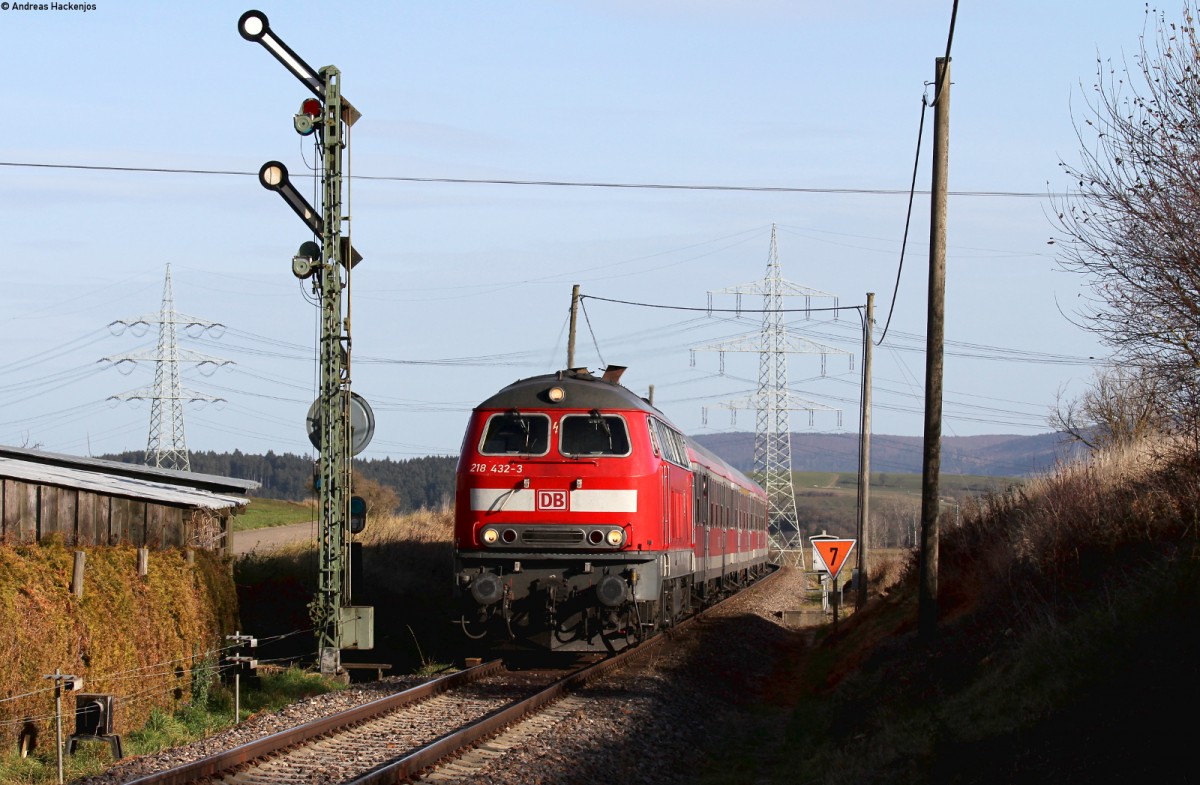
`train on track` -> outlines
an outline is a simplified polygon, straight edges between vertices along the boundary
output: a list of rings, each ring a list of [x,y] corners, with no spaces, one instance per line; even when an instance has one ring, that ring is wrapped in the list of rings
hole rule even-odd
[[[768,571],[767,499],[763,490],[746,476],[680,432],[656,407],[618,383],[623,368],[608,368],[600,378],[581,368],[514,381],[477,406],[469,420],[457,468],[455,511],[455,620],[472,639],[484,639],[496,648],[536,651],[611,653],[629,647],[720,598],[744,587]]]

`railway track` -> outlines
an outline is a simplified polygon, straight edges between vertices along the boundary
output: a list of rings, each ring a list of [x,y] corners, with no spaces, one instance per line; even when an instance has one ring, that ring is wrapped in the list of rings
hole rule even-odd
[[[491,661],[376,701],[180,766],[127,781],[125,785],[182,785],[218,783],[253,785],[325,782],[376,785],[421,779],[425,781],[452,780],[481,767],[521,741],[557,723],[558,718],[577,709],[582,699],[569,694],[587,683],[642,656],[670,638],[670,630],[617,655],[563,674],[559,671],[506,671],[501,660]],[[680,629],[703,617],[701,613],[676,626]]]

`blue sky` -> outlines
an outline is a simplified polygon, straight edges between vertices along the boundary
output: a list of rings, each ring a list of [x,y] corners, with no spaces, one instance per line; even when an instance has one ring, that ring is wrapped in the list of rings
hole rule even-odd
[[[598,298],[703,308],[710,292],[763,277],[774,223],[785,278],[857,306],[875,291],[880,327],[892,305],[906,195],[548,187],[407,182],[387,177],[904,190],[911,175],[922,93],[945,46],[952,2],[575,2],[145,3],[97,0],[93,10],[0,10],[0,45],[9,78],[3,163],[204,170],[243,174],[175,174],[0,165],[7,276],[0,319],[9,338],[0,390],[0,442],[83,455],[146,448],[150,406],[107,399],[154,383],[154,363],[140,362],[126,377],[100,358],[152,350],[155,335],[112,334],[106,325],[158,311],[166,265],[171,264],[176,310],[226,327],[221,338],[181,336],[182,348],[235,361],[209,377],[185,367],[185,386],[227,400],[185,410],[189,448],[308,453],[303,416],[314,397],[316,312],[290,271],[290,257],[306,235],[295,215],[253,177],[264,161],[280,159],[310,194],[311,140],[296,136],[290,121],[307,92],[263,48],[239,38],[236,19],[252,6],[268,14],[273,31],[313,66],[337,65],[346,97],[364,114],[351,135],[349,207],[354,245],[365,257],[352,279],[353,388],[374,406],[378,431],[363,458],[455,453],[471,406],[509,381],[563,367],[571,284],[591,296],[577,346],[581,365],[627,364],[626,385],[644,394],[653,383],[658,406],[690,434],[754,429],[749,411],[734,423],[719,403],[748,396],[758,376],[756,355],[727,355],[722,376],[717,355],[688,350],[759,329],[756,320],[610,304]],[[1056,268],[1047,198],[959,195],[950,199],[945,433],[1042,433],[1059,389],[1080,393],[1104,349],[1073,324],[1082,282]],[[1094,78],[1096,59],[1134,51],[1145,17],[1142,2],[1017,2],[961,4],[954,40],[949,182],[952,191],[1044,193],[1068,188],[1056,164],[1077,157],[1072,119]],[[876,351],[875,432],[920,434],[929,197],[918,196],[890,336]],[[794,431],[856,429],[859,362],[794,356],[788,374],[796,393],[843,412],[793,415]],[[806,336],[858,354],[856,315],[795,321]],[[917,182],[929,187],[930,111]]]

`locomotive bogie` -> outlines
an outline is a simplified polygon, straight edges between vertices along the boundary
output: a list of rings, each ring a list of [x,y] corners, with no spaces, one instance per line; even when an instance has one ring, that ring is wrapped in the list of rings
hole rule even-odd
[[[462,554],[456,561],[457,591],[463,611],[459,622],[469,637],[488,637],[497,647],[568,652],[608,652],[620,650],[639,639],[646,631],[638,614],[657,603],[663,586],[654,554],[642,554],[639,560],[600,554],[585,562],[576,554],[519,553],[500,559]]]

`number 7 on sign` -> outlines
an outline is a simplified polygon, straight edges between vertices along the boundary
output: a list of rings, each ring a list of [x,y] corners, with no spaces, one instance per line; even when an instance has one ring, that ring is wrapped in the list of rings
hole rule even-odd
[[[829,539],[825,540],[813,540],[812,543],[816,557],[814,565],[815,569],[823,569],[832,576],[837,576],[856,544],[856,540],[850,539]]]

